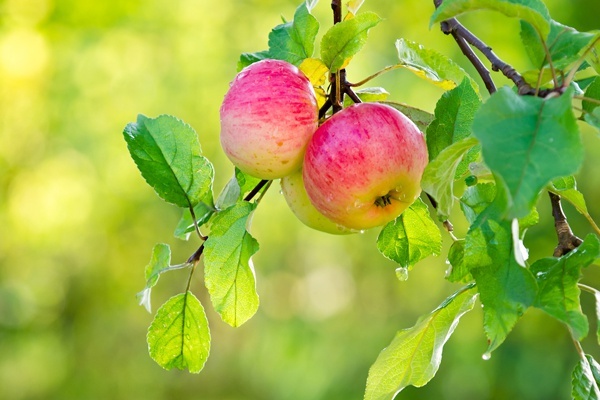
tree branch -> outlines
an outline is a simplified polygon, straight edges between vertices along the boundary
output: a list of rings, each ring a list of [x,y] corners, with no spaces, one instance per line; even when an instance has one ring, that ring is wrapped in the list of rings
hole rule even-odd
[[[560,196],[559,196],[549,191],[550,200],[552,205],[552,212],[555,222],[555,228],[558,239],[558,244],[554,251],[553,256],[556,257],[560,257],[568,253],[578,247],[583,242],[580,238],[574,235],[567,221],[567,219],[562,209]]]

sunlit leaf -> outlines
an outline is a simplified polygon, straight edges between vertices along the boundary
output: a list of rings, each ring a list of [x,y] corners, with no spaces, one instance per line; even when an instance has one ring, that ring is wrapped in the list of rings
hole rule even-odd
[[[312,85],[316,87],[324,85],[326,82],[328,70],[328,66],[324,64],[322,60],[314,58],[307,58],[300,64],[299,68],[307,77],[310,81]]]
[[[237,67],[238,72],[244,68],[256,62],[267,59],[271,58],[268,50],[252,53],[242,53],[238,62]]]
[[[600,366],[591,355],[585,355],[585,358],[582,358],[574,370],[572,376],[572,398],[575,400],[600,400]]]
[[[583,215],[589,216],[587,206],[583,194],[577,190],[577,186],[575,178],[572,176],[567,176],[558,178],[552,181],[548,188],[548,190],[560,196],[571,203]]]
[[[509,17],[518,18],[528,22],[535,27],[542,37],[546,37],[550,30],[550,16],[546,7],[541,0],[445,0],[436,10],[432,16],[430,21],[430,25],[468,12],[485,9],[498,11]]]
[[[158,281],[160,274],[170,266],[171,253],[170,248],[167,244],[161,244],[154,245],[150,262],[145,268],[145,273],[146,285],[143,291],[137,294],[139,301],[139,305],[143,305],[149,313],[151,311],[151,289],[155,286]]]
[[[506,206],[506,193],[497,188],[496,196],[493,203],[480,213],[471,226],[465,239],[465,249],[464,262],[475,279],[484,311],[484,329],[489,342],[487,353],[492,352],[503,342],[525,310],[533,304],[537,290],[537,285],[535,279],[529,270],[518,265],[515,259],[511,227],[511,222],[501,218]]]
[[[397,218],[393,221],[384,226],[377,239],[377,248],[384,256],[398,263],[403,267],[409,269],[419,261],[430,255],[438,255],[441,251],[441,237],[440,230],[431,218],[427,207],[419,198]]]
[[[348,12],[354,14],[352,15],[356,15],[358,11],[363,4],[365,0],[349,0],[347,3],[347,8]]]
[[[160,307],[148,331],[147,337],[150,355],[159,365],[168,370],[175,368],[182,370],[186,369],[193,374],[201,371],[208,357],[210,349],[210,334],[206,317],[203,307],[196,297],[189,291],[173,297]]]
[[[583,32],[579,32],[573,28],[561,24],[555,21],[551,21],[550,28],[550,32],[545,42],[554,68],[559,71],[564,69],[579,59],[582,54],[593,42],[596,38],[598,34]],[[546,50],[536,29],[529,22],[521,21],[521,38],[529,57],[536,67],[541,68],[549,64],[547,60]]]
[[[600,254],[600,240],[594,235],[590,233],[579,247],[559,258],[546,258],[538,260],[530,267],[537,280],[539,289],[534,305],[560,321],[568,325],[576,339],[581,340],[588,334],[588,322],[586,316],[582,313],[580,303],[580,290],[577,285],[581,277],[581,270],[591,264]]]
[[[214,173],[213,166],[206,158],[202,156],[197,134],[191,127],[175,117],[163,115],[153,119],[139,115],[136,123],[131,123],[127,125],[123,133],[130,153],[142,175],[149,185],[153,187],[159,196],[168,202],[183,208],[195,207],[201,200],[212,205],[212,184]]]
[[[494,200],[496,195],[496,185],[493,183],[479,183],[479,184],[466,188],[460,200],[460,206],[469,224],[471,224],[476,220],[477,216],[483,212]]]
[[[255,276],[251,260],[251,256],[258,251],[258,243],[247,231],[248,220],[257,205],[246,202],[238,202],[233,206],[218,213],[212,220],[210,237],[205,243],[204,257],[205,273],[205,282],[215,309],[224,321],[234,327],[240,326],[255,314],[259,301],[256,291]]]
[[[443,347],[454,331],[461,317],[473,308],[477,295],[476,290],[471,286],[467,286],[448,298],[436,309],[429,314],[420,318],[413,327],[399,331],[389,346],[382,351],[369,371],[364,400],[392,400],[398,392],[410,385],[417,387],[423,386],[433,378],[437,371],[441,362]]]
[[[336,72],[345,64],[346,60],[358,53],[364,45],[367,39],[369,29],[377,25],[381,20],[379,16],[371,12],[366,12],[360,14],[353,18],[334,25],[326,32],[321,41],[321,58],[332,73]]]
[[[529,213],[536,201],[540,192],[552,179],[574,173],[578,170],[583,160],[583,147],[571,105],[570,91],[557,98],[542,99],[532,96],[520,96],[507,87],[503,87],[493,94],[477,113],[473,126],[474,134],[481,142],[484,161],[501,180],[508,190],[507,218],[522,217]]]
[[[359,98],[363,102],[384,102],[389,97],[389,93],[384,88],[378,87],[367,87],[355,91],[355,93]],[[344,101],[344,108],[355,103],[349,96],[345,96]]]
[[[474,146],[478,143],[477,139],[471,137],[467,137],[447,147],[431,162],[426,167],[422,177],[421,185],[424,191],[430,195],[438,202],[437,209],[438,214],[441,219],[446,219],[450,214],[454,202],[453,187],[456,170],[464,155]]]
[[[404,39],[400,39],[396,41],[396,45],[399,61],[399,65],[408,69],[421,78],[425,79],[445,90],[453,89],[461,83],[463,79],[468,78],[473,88],[478,91],[477,84],[468,75],[464,70],[448,57],[434,50],[424,48],[421,44]]]
[[[281,59],[297,66],[301,64],[304,59],[312,57],[314,50],[314,42],[319,29],[319,24],[316,18],[311,14],[307,3],[303,2],[296,10],[294,16],[293,21],[278,25],[274,28],[269,35],[269,53],[270,58]]]

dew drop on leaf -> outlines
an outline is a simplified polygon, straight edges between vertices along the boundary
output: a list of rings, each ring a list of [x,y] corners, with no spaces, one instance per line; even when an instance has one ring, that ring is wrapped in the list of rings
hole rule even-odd
[[[482,355],[482,359],[486,361],[491,359],[491,353],[489,352],[487,352]]]
[[[395,270],[398,280],[402,281],[406,281],[408,278],[408,269],[403,267],[400,267]]]

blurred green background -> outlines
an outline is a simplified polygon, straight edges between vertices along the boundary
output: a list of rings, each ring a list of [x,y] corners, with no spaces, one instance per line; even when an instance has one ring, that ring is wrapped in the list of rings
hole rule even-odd
[[[376,230],[361,235],[334,237],[307,229],[294,218],[275,186],[256,213],[252,230],[262,247],[254,259],[261,305],[257,315],[238,330],[225,325],[211,307],[199,272],[191,286],[207,309],[213,341],[209,362],[199,375],[161,369],[148,356],[144,334],[153,317],[136,304],[135,293],[144,287],[143,270],[157,241],[171,244],[175,263],[182,262],[199,244],[180,242],[171,235],[180,211],[162,202],[144,182],[128,154],[121,131],[140,112],[152,117],[166,112],[182,118],[197,130],[206,156],[216,165],[215,191],[219,191],[234,171],[218,146],[218,109],[241,52],[266,49],[268,32],[284,15],[290,19],[298,2],[266,0],[161,0],[150,1],[2,0],[0,4],[0,399],[154,399],[265,400],[361,399],[369,366],[398,330],[412,325],[418,316],[428,312],[459,287],[443,280],[446,265],[443,255],[417,264],[406,283],[395,279],[395,265],[375,251]],[[397,399],[569,399],[570,373],[577,358],[566,329],[540,312],[529,311],[502,347],[486,362],[481,357],[486,348],[480,309],[466,315],[446,348],[440,372],[424,389],[407,388]],[[405,36],[453,57],[471,71],[452,40],[428,25],[433,2],[422,0],[369,0],[362,8],[378,12],[386,20],[371,32],[369,42],[348,68],[349,79],[356,81],[395,61],[394,39]],[[462,20],[519,70],[531,68],[518,37],[518,22],[485,11]],[[400,69],[378,78],[373,84],[387,87],[393,99],[432,111],[442,91]],[[546,1],[554,19],[582,30],[600,28],[598,0]],[[595,217],[600,219],[599,142],[593,131],[582,130],[588,154],[578,182]],[[533,259],[550,255],[556,242],[546,197],[540,200],[541,223],[530,231],[526,241]],[[155,308],[169,297],[184,290],[187,273],[178,271],[164,275],[152,295]],[[567,205],[566,211],[579,237],[591,231],[585,220]],[[325,31],[331,20],[329,4],[324,0],[314,9]],[[595,266],[585,271],[585,283],[600,286],[600,275]],[[587,352],[600,356],[594,337],[584,342]],[[584,293],[584,311],[593,316],[593,299]],[[458,214],[453,219],[459,236],[467,229]]]

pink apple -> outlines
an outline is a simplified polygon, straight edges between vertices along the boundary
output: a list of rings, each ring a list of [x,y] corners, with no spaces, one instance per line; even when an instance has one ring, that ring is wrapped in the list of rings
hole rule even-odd
[[[249,66],[241,71],[230,85],[220,110],[221,128],[221,144],[226,154],[233,164],[246,173],[262,179],[273,179],[280,178],[300,169],[307,143],[317,128],[318,122],[318,109],[314,90],[308,78],[292,64],[277,60],[264,60]]]
[[[307,148],[304,161],[303,176],[307,194],[317,210],[333,221],[349,228],[362,230],[382,225],[394,219],[404,211],[420,194],[420,179],[429,159],[423,135],[411,120],[393,107],[376,103],[361,103],[346,108],[334,115],[317,129]]]
[[[298,219],[307,226],[313,229],[333,234],[346,234],[353,233],[353,231],[340,225],[335,223],[327,218],[316,209],[312,204],[309,199],[304,186],[302,174],[302,170],[299,170],[281,179],[281,186],[284,197],[289,207]]]

